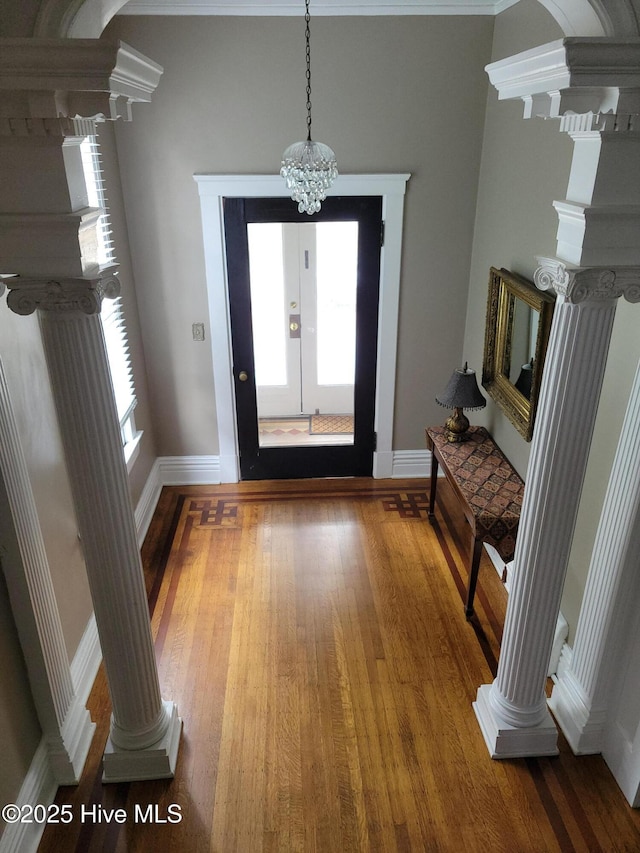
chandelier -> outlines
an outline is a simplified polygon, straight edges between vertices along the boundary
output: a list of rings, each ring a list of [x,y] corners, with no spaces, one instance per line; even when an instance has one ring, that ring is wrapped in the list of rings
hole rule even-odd
[[[328,145],[311,140],[311,82],[310,59],[310,23],[309,0],[305,0],[306,77],[307,139],[292,144],[284,151],[280,173],[284,179],[294,201],[298,203],[299,213],[305,212],[310,215],[318,212],[329,188],[338,174],[336,159],[333,151]]]

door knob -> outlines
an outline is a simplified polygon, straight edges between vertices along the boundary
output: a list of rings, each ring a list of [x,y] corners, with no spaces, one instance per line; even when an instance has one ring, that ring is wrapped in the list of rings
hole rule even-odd
[[[246,382],[248,378],[248,376],[247,372],[243,370],[239,373],[238,377],[241,382]]]
[[[290,339],[296,339],[301,337],[300,324],[300,314],[289,314],[289,321]]]

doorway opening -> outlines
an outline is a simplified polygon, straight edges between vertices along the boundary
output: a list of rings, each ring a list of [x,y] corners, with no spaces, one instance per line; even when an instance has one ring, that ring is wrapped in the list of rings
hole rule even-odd
[[[311,219],[299,213],[288,199],[225,199],[224,218],[240,464],[242,479],[371,475],[373,470],[375,398],[382,201],[380,197],[327,198],[321,211]]]
[[[259,447],[349,444],[354,441],[354,401],[358,251],[358,222],[354,221],[292,222],[252,222],[247,225]]]
[[[212,458],[216,473],[215,482],[232,483],[239,481],[240,471],[235,396],[227,272],[224,238],[224,200],[232,198],[288,197],[280,175],[233,175],[197,174],[193,176],[197,184],[200,201],[210,326],[210,340],[216,415],[217,455]],[[349,196],[382,196],[382,214],[385,225],[384,244],[381,251],[377,372],[375,398],[375,423],[377,443],[373,458],[373,477],[392,477],[394,472],[393,433],[402,238],[403,226],[404,198],[410,174],[340,175],[330,190],[330,195]]]

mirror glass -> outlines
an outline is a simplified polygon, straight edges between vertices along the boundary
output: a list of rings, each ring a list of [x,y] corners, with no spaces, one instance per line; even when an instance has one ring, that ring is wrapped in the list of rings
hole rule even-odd
[[[554,305],[554,297],[547,293],[538,291],[531,282],[504,269],[491,268],[490,274],[482,384],[493,399],[527,441],[531,440],[538,396]]]

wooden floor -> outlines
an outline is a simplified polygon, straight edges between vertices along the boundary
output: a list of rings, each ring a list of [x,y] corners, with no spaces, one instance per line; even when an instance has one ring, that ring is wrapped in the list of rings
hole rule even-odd
[[[184,727],[175,780],[102,786],[99,762],[108,731],[109,702],[102,673],[98,677],[89,705],[98,730],[80,786],[60,789],[56,802],[71,805],[75,820],[67,826],[48,826],[39,850],[46,853],[143,851],[147,853],[257,853],[264,850],[346,853],[365,851],[442,851],[496,853],[640,850],[640,815],[629,808],[600,756],[575,758],[562,738],[559,758],[491,761],[471,706],[479,685],[493,680],[507,597],[494,567],[483,557],[473,622],[465,621],[463,610],[467,533],[443,481],[435,526],[426,521],[426,484],[420,481],[344,479],[164,489],[143,552],[162,691],[178,704]],[[95,823],[88,808],[125,809],[126,823]],[[149,804],[158,804],[158,819],[182,817],[180,823],[136,823]]]

